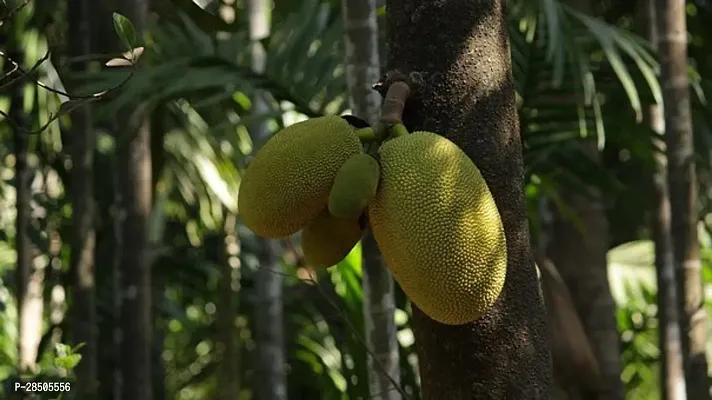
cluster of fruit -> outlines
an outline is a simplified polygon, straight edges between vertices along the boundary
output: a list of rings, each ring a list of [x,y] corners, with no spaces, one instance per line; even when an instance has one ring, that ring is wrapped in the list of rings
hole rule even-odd
[[[480,172],[470,158],[454,143],[442,136],[429,132],[403,133],[404,128],[386,137],[374,152],[364,153],[362,141],[373,141],[373,129],[353,126],[348,118],[327,116],[296,123],[274,135],[258,152],[244,173],[238,198],[239,213],[246,226],[260,236],[271,238],[285,237],[302,229],[302,246],[306,262],[317,267],[328,267],[341,261],[359,241],[365,228],[370,227],[387,266],[409,299],[429,317],[442,323],[456,325],[471,322],[486,312],[499,297],[506,275],[507,253],[504,231],[496,204]]]

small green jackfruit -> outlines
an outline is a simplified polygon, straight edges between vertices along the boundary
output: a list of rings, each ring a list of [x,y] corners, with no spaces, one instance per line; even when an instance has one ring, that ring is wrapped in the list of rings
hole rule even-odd
[[[329,267],[335,265],[346,257],[358,242],[361,238],[365,224],[358,220],[337,218],[329,213],[328,209],[324,209],[320,214],[305,227],[302,233],[302,248],[306,262],[315,267]]]
[[[298,231],[319,214],[327,205],[329,195],[334,179],[342,165],[353,155],[361,153],[361,145],[355,133],[355,128],[344,119],[338,116],[327,116],[307,120],[290,126],[274,135],[257,153],[242,177],[238,198],[238,208],[245,225],[258,235],[269,238],[277,238],[290,235]]]
[[[489,310],[499,296],[505,281],[507,261],[507,250],[503,226],[496,204],[482,175],[470,158],[450,140],[430,132],[417,132],[386,141],[380,149],[381,179],[377,193],[369,205],[368,213],[374,237],[393,276],[413,303],[431,318],[444,324],[459,325],[474,321]]]
[[[376,159],[367,154],[362,153],[353,156],[346,161],[340,169],[334,180],[334,184],[331,190],[329,198],[328,207],[332,215],[340,218],[355,219],[359,218],[363,213],[370,200],[375,196],[380,176],[380,167]]]

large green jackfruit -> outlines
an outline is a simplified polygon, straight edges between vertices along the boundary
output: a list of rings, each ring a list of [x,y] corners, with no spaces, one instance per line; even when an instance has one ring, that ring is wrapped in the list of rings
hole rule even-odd
[[[302,233],[302,248],[306,262],[315,267],[327,267],[335,265],[346,257],[358,242],[362,235],[365,224],[358,220],[338,218],[330,214],[327,208],[305,227]]]
[[[327,116],[307,120],[290,126],[273,136],[256,154],[243,176],[238,197],[239,212],[246,226],[260,236],[271,238],[285,237],[301,229],[327,206],[328,198],[334,179],[342,165],[352,156],[362,151],[360,142],[355,133],[355,128],[339,116]]]
[[[506,276],[507,250],[503,226],[497,207],[484,179],[475,165],[463,151],[446,138],[429,132],[417,132],[387,141],[380,149],[381,179],[378,190],[368,209],[372,230],[386,263],[396,280],[413,303],[431,318],[444,324],[459,325],[474,321],[490,309],[502,290]]]
[[[380,176],[380,168],[377,161],[370,155],[361,153],[353,156],[346,161],[339,171],[335,178],[334,183],[329,196],[328,208],[332,215],[341,218],[356,219],[362,215],[369,201],[375,196]]]

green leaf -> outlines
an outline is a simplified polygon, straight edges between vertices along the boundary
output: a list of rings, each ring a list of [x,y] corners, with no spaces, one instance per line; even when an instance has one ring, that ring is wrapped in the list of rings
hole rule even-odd
[[[118,13],[113,13],[113,20],[114,28],[117,34],[123,43],[127,50],[131,51],[132,49],[136,47],[136,32],[134,27],[130,20],[124,16]]]
[[[66,356],[56,358],[54,361],[55,366],[59,368],[63,368],[69,370],[74,369],[82,359],[82,354],[71,354]]]
[[[229,24],[219,17],[208,12],[195,3],[191,0],[170,0],[174,5],[189,16],[192,21],[202,30],[207,33],[214,33],[219,31],[228,32],[238,32],[239,24]],[[234,19],[238,20],[239,16],[237,14]]]
[[[609,279],[612,295],[618,305],[622,306],[632,301],[642,299],[644,289],[655,290],[657,285],[654,262],[654,243],[649,240],[639,240],[622,244],[608,251],[607,257],[608,261]]]

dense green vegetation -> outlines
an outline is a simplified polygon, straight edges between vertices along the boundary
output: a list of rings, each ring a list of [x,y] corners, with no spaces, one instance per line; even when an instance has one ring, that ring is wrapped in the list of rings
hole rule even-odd
[[[288,399],[368,399],[376,395],[369,392],[361,244],[343,261],[328,270],[310,267],[303,259],[299,235],[275,243],[256,236],[240,223],[237,202],[241,174],[253,153],[270,134],[305,118],[349,112],[342,3],[331,0],[276,0],[270,9],[271,33],[262,41],[266,56],[264,70],[253,68],[254,46],[245,1],[155,1],[153,17],[139,24],[123,2],[14,1],[0,3],[0,65],[0,211],[0,382],[0,399],[11,394],[10,379],[20,374],[22,336],[32,349],[29,375],[82,377],[85,350],[75,339],[78,323],[73,317],[78,281],[72,268],[77,253],[76,216],[87,212],[76,205],[91,203],[96,240],[89,250],[94,254],[95,320],[97,343],[93,360],[100,399],[116,399],[116,372],[133,368],[115,337],[130,325],[120,314],[122,293],[135,289],[151,300],[149,381],[154,399],[250,399],[267,382],[263,346],[283,342]],[[641,35],[637,2],[593,1],[585,14],[561,0],[507,1],[512,64],[523,147],[526,196],[533,248],[557,246],[550,213],[564,215],[585,233],[590,229],[561,193],[598,188],[605,211],[608,273],[618,332],[622,379],[626,399],[655,399],[661,393],[654,243],[650,226],[654,211],[651,183],[658,136],[647,121],[647,107],[663,98],[657,53]],[[698,227],[705,294],[712,290],[712,105],[712,4],[704,0],[687,1],[688,67],[698,186]],[[150,288],[127,283],[123,266],[135,248],[122,230],[127,211],[122,174],[129,170],[118,149],[136,129],[126,124],[140,105],[147,106],[143,128],[150,132],[151,208],[140,253],[151,274]],[[395,287],[395,312],[401,390],[413,399],[421,398],[409,300]],[[79,131],[92,135],[93,159],[92,195],[81,204],[75,195],[88,183],[77,179]],[[262,326],[270,301],[280,303],[283,326]],[[121,52],[138,48],[136,65],[105,66]],[[20,330],[19,292],[27,294],[29,326]],[[137,25],[134,41],[126,25],[112,25],[114,11],[124,14]],[[264,287],[264,272],[281,276],[277,295]],[[381,40],[384,36],[386,5],[377,4]],[[594,145],[599,156],[591,157],[586,146]],[[705,306],[712,313],[712,296],[706,295]],[[85,31],[71,26],[89,21]],[[29,275],[18,273],[25,262]]]

